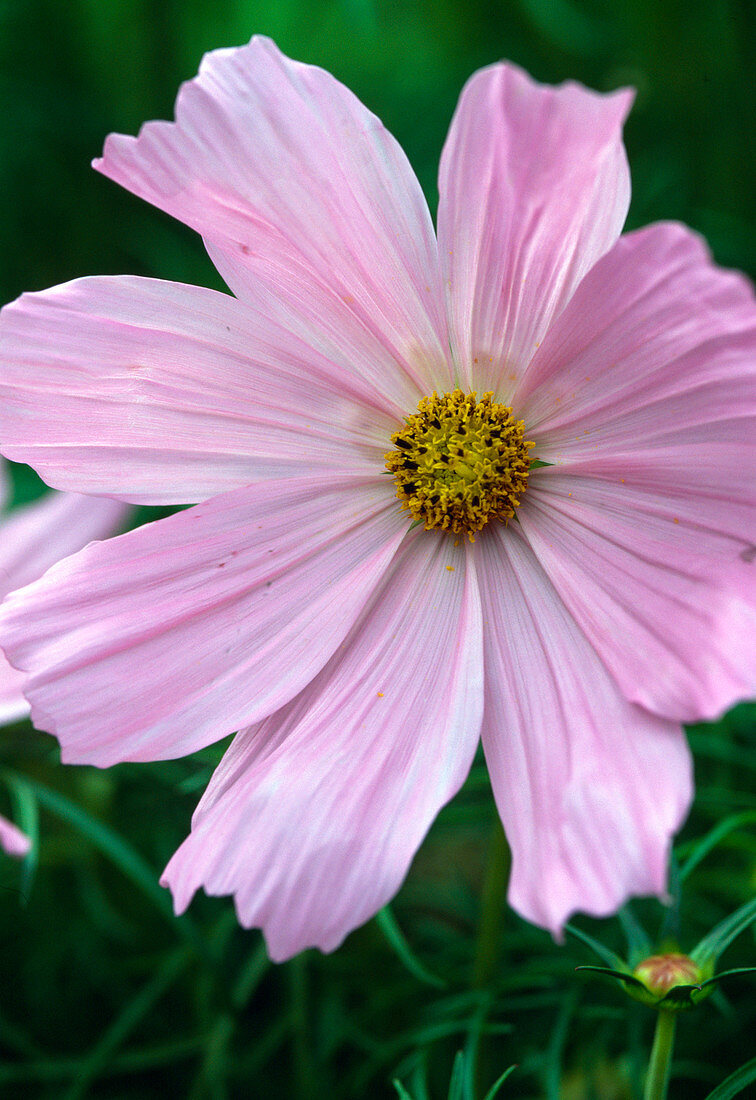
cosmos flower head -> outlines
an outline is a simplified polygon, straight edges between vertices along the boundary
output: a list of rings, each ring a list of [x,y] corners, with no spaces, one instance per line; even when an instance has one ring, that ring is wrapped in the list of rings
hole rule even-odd
[[[6,509],[12,495],[10,478],[6,463],[0,461],[0,591],[3,596],[16,587],[23,586],[36,579],[53,563],[83,547],[91,540],[105,537],[121,527],[129,510],[125,505],[105,498],[94,498],[69,494],[47,493],[40,499],[8,511]],[[0,652],[0,724],[7,725],[25,719],[29,713],[29,705],[23,693],[25,676],[13,668]],[[0,815],[0,846],[8,855],[23,857],[29,851],[31,840],[15,825]]]
[[[35,723],[59,737],[64,761],[98,764],[180,757],[238,730],[196,810],[191,831],[162,876],[182,912],[197,889],[233,895],[242,924],[262,927],[274,960],[314,945],[328,951],[393,897],[436,814],[463,784],[481,740],[513,860],[508,899],[520,914],[558,934],[574,910],[607,915],[633,894],[663,894],[670,841],[691,803],[691,765],[681,723],[713,717],[754,688],[753,502],[756,309],[748,281],[714,266],[702,240],[679,224],[661,224],[621,236],[631,189],[621,130],[633,93],[598,94],[573,83],[542,87],[511,63],[476,72],[463,90],[441,158],[437,231],[409,162],[381,122],[329,73],[285,58],[271,41],[257,37],[246,47],[212,52],[178,95],[175,122],[148,122],[136,138],[113,134],[95,168],[198,231],[232,294],[135,277],[86,278],[17,300],[1,315],[0,438],[5,455],[32,464],[51,485],[140,503],[194,506],[73,556],[7,601],[0,615],[0,644],[25,674]]]

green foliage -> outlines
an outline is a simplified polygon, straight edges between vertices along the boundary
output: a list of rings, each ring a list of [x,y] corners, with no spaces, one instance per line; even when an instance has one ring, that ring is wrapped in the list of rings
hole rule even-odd
[[[202,1098],[271,1095],[320,1098],[386,1097],[397,1080],[414,1100],[444,1098],[464,1082],[463,1100],[482,1100],[507,1068],[517,1066],[500,1085],[500,1097],[637,1096],[648,1053],[653,1014],[641,1005],[620,1003],[610,984],[588,983],[574,968],[592,961],[594,942],[611,958],[629,957],[637,925],[660,928],[664,913],[657,901],[636,902],[631,920],[573,921],[574,936],[560,946],[504,909],[498,928],[494,970],[481,986],[475,979],[489,845],[496,855],[492,800],[482,761],[478,761],[464,790],[440,815],[392,909],[357,932],[331,957],[310,952],[283,966],[270,965],[259,933],[238,929],[229,900],[198,897],[185,918],[171,918],[169,900],[156,884],[160,870],[188,828],[189,816],[217,754],[209,749],[189,760],[110,769],[61,768],[51,739],[20,725],[7,732],[5,749],[39,808],[40,866],[29,893],[20,894],[21,867],[7,859],[0,868],[6,890],[0,916],[5,991],[0,1011],[0,1092],[56,1100],[61,1096],[147,1098],[164,1094]],[[756,1024],[751,974],[726,979],[721,993],[680,1021],[677,1050],[680,1096],[702,1098],[740,1063]],[[728,832],[691,872],[682,899],[680,941],[693,944],[729,915],[734,895],[749,897],[756,874],[756,837],[745,827]],[[705,775],[699,782],[699,797],[680,848],[711,830],[718,808]],[[741,749],[754,741],[752,730],[731,744],[727,773],[712,777],[715,790],[738,791]],[[725,962],[733,970],[752,964],[754,937],[748,928],[728,946]],[[756,809],[756,793],[740,789],[739,812]],[[418,973],[445,981],[444,990],[419,978]]]
[[[454,1061],[448,1095],[448,1100],[475,1100],[476,1093],[474,1083],[474,1061],[465,1057],[464,1051],[458,1051]],[[486,1093],[483,1100],[492,1100],[499,1095],[502,1085],[517,1067],[512,1066],[503,1072]],[[399,1080],[394,1079],[393,1083],[400,1100],[420,1100],[419,1096],[414,1099]],[[423,1092],[426,1097],[428,1092]]]
[[[706,1100],[728,1100],[741,1094],[750,1085],[756,1082],[756,1057],[737,1070],[709,1094]]]
[[[691,958],[703,965],[710,960],[715,960],[728,948],[731,943],[756,921],[756,896],[725,918],[701,940],[691,952]]]
[[[639,1096],[654,1022],[644,1006],[620,1003],[613,989],[574,973],[593,958],[589,942],[602,944],[605,962],[642,953],[641,927],[692,945],[752,899],[756,885],[756,708],[740,707],[720,723],[690,731],[697,764],[697,802],[677,845],[680,889],[667,912],[655,901],[638,902],[619,919],[599,922],[578,917],[564,946],[504,910],[494,925],[482,912],[481,899],[498,896],[486,866],[505,865],[483,762],[433,828],[393,906],[327,958],[313,951],[283,966],[270,965],[259,934],[238,928],[229,899],[196,898],[188,915],[176,921],[157,877],[189,828],[191,813],[220,750],[208,750],[188,760],[110,769],[61,768],[53,740],[22,724],[2,732],[3,810],[40,836],[27,862],[0,861],[0,953],[3,975],[0,1009],[0,1094],[43,1100],[66,1098],[226,1100],[291,1096],[301,1100],[402,1097],[420,1100],[631,1098]],[[171,116],[177,84],[195,73],[202,52],[267,32],[291,55],[333,70],[383,119],[407,151],[433,206],[439,153],[460,87],[474,69],[505,56],[544,80],[578,79],[600,90],[633,83],[639,96],[626,133],[634,187],[630,226],[662,218],[684,220],[707,235],[718,261],[754,272],[756,155],[751,59],[755,12],[748,0],[717,0],[685,6],[677,0],[519,0],[493,4],[479,0],[276,0],[107,0],[7,0],[0,8],[0,188],[5,199],[0,229],[0,300],[89,273],[130,272],[222,287],[196,236],[89,170],[109,130],[134,133],[145,119]],[[756,1081],[753,1062],[734,1072],[756,1032],[756,1001],[746,974],[726,983],[694,1014],[680,1020],[670,1098],[722,1100]],[[726,948],[731,971],[753,964],[754,930],[738,924],[741,935]],[[42,488],[30,471],[18,470],[15,502],[31,499]]]

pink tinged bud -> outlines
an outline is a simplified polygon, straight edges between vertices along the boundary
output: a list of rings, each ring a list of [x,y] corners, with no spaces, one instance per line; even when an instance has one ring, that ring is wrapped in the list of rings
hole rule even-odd
[[[688,956],[678,953],[669,953],[650,957],[639,963],[632,974],[656,997],[663,998],[675,987],[700,986],[703,979],[701,970]]]

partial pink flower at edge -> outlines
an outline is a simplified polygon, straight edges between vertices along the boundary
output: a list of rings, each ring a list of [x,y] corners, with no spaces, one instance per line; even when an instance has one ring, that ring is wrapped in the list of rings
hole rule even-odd
[[[0,597],[36,579],[54,562],[80,549],[91,540],[106,537],[121,527],[128,511],[126,506],[117,501],[54,493],[48,494],[40,500],[17,508],[0,519]],[[14,669],[0,651],[0,724],[6,725],[24,718],[29,714],[29,704],[24,696],[25,674]],[[15,825],[0,816],[0,846],[9,855],[23,857],[29,851],[30,841]],[[3,462],[0,466],[0,509],[6,501],[8,494],[8,475]]]
[[[314,944],[328,951],[393,896],[436,813],[463,783],[480,735],[514,859],[509,899],[521,914],[557,932],[575,909],[605,916],[633,894],[664,893],[669,846],[692,798],[691,765],[680,722],[715,716],[754,688],[752,571],[756,308],[746,280],[715,268],[698,237],[678,225],[659,225],[619,238],[631,194],[621,129],[632,95],[540,86],[511,64],[476,73],[463,91],[441,161],[438,245],[420,188],[400,148],[375,118],[327,72],[288,60],[265,38],[212,54],[179,93],[175,123],[148,123],[137,138],[110,136],[99,170],[196,229],[235,296],[132,277],[85,279],[20,299],[1,315],[0,435],[6,455],[33,464],[52,485],[149,503],[194,503],[195,507],[67,559],[4,604],[0,640],[28,676],[34,721],[59,737],[65,761],[107,764],[180,755],[242,728],[217,770],[164,877],[182,911],[197,888],[234,895],[241,923],[261,926],[276,960]],[[393,435],[424,396],[460,385],[511,404],[540,460],[510,525],[491,522],[471,541],[411,527],[383,465]]]
[[[15,825],[0,814],[0,846],[7,855],[21,859],[27,855],[31,848],[31,839]]]

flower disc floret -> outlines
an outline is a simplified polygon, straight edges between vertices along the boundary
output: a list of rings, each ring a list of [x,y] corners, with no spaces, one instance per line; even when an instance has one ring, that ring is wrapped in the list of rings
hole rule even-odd
[[[449,393],[421,398],[416,413],[406,418],[404,427],[390,437],[395,449],[386,455],[386,468],[395,476],[397,495],[416,521],[424,523],[425,530],[438,529],[457,534],[466,533],[471,540],[492,518],[505,523],[513,517],[527,485],[530,464],[529,451],[533,443],[524,439],[524,423],[513,418],[511,408],[493,401],[493,394],[486,391],[478,401],[475,391],[467,393],[457,389]]]

